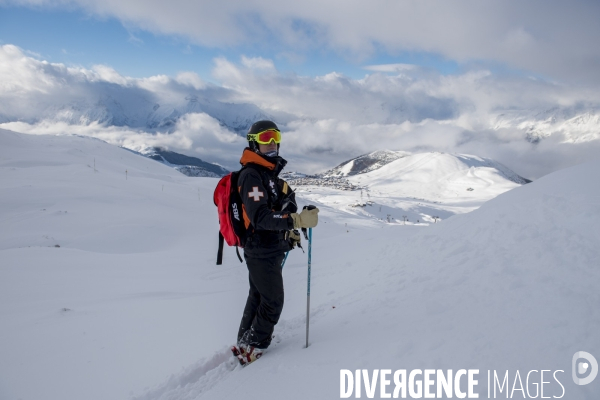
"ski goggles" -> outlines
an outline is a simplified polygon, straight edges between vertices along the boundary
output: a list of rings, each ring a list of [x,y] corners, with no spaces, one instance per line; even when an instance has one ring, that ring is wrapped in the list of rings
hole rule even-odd
[[[281,134],[279,130],[274,129],[270,129],[254,134],[247,134],[247,140],[252,141],[265,145],[271,143],[272,140],[277,144],[281,143]]]

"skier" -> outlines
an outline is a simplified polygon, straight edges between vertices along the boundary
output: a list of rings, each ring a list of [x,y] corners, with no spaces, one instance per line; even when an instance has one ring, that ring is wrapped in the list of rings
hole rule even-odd
[[[243,203],[243,218],[250,233],[243,251],[249,273],[250,289],[237,336],[237,346],[232,347],[232,351],[242,365],[253,362],[261,356],[271,343],[273,331],[282,311],[284,302],[284,293],[282,271],[282,263],[285,254],[301,242],[297,229],[315,227],[318,222],[318,209],[304,210],[298,214],[294,194],[285,181],[277,177],[288,162],[279,155],[281,134],[276,124],[271,121],[258,121],[251,126],[247,135],[248,147],[244,149],[240,162],[243,167],[238,180],[238,187]]]

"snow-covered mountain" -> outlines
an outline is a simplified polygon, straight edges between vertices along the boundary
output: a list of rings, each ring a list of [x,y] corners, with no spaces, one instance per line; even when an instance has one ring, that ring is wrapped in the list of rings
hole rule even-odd
[[[359,183],[364,182],[366,186],[378,190],[383,190],[388,185],[394,185],[398,182],[402,182],[402,192],[407,194],[426,185],[435,184],[436,189],[432,189],[431,192],[450,192],[454,186],[457,191],[487,187],[495,183],[509,181],[519,185],[531,182],[521,177],[503,165],[492,160],[471,155],[453,154],[438,152],[429,152],[405,155],[376,169],[372,169],[349,177],[350,181]],[[439,194],[440,196],[450,198],[455,196]],[[392,191],[397,192],[399,188]],[[487,177],[483,172],[488,173]]]
[[[579,143],[593,141],[600,139],[600,110],[596,107],[555,107],[544,110],[505,110],[498,114],[490,124],[495,130],[508,129],[517,129],[523,132],[526,140],[535,144],[553,135],[559,135],[562,140],[568,143]]]
[[[400,151],[377,151],[347,161],[332,169],[318,175],[282,174],[296,190],[309,198],[314,199],[347,213],[359,213],[364,216],[387,221],[400,221],[404,224],[427,223],[447,218],[458,213],[469,212],[502,193],[530,182],[515,173],[505,166],[492,160],[470,155],[434,152],[413,154]]]
[[[366,370],[370,378],[376,370],[421,370],[412,389],[425,391],[424,369],[441,370],[479,369],[475,392],[486,399],[488,370],[508,380],[496,398],[515,398],[528,393],[563,399],[590,400],[600,397],[600,380],[581,387],[571,379],[573,353],[584,350],[600,358],[600,272],[599,268],[600,187],[589,184],[600,175],[600,162],[590,163],[554,173],[504,193],[473,211],[430,226],[384,222],[329,205],[325,195],[301,190],[296,194],[299,205],[316,204],[320,209],[318,226],[313,229],[309,348],[305,348],[307,256],[297,249],[290,253],[283,271],[286,288],[285,306],[271,346],[261,359],[247,368],[240,368],[227,349],[234,342],[248,291],[248,274],[232,248],[225,248],[224,265],[216,266],[218,220],[212,198],[216,178],[189,178],[160,163],[98,140],[74,136],[30,136],[0,130],[0,355],[0,397],[10,399],[79,400],[134,399],[138,400],[229,399],[331,399],[340,397],[340,370]],[[404,179],[450,159],[424,153],[420,169],[405,168]],[[493,173],[472,165],[480,180],[494,181]],[[347,178],[353,180],[392,167],[406,156],[377,170]],[[393,381],[387,388],[388,395],[395,389]],[[379,397],[382,380],[375,381]],[[350,196],[358,191],[335,191]],[[466,392],[464,375],[459,388]],[[367,386],[359,384],[364,399]]]
[[[180,99],[174,104],[164,104],[166,105],[155,104],[147,119],[146,126],[151,129],[156,128],[161,128],[174,125],[177,119],[186,114],[191,113],[206,113],[217,120],[229,129],[240,134],[245,134],[251,124],[258,120],[269,119],[273,119],[273,116],[261,110],[256,106],[252,104],[242,103],[230,103],[220,101],[203,96],[192,94],[185,96],[185,103]]]
[[[416,168],[426,161],[421,160],[422,156],[419,154],[414,154],[404,151],[381,150],[365,154],[344,162],[334,168],[317,175],[324,177],[345,177],[367,173],[381,168],[386,165],[399,159],[408,157],[401,165],[410,165]],[[436,155],[436,158],[455,159],[459,160],[468,167],[478,168],[482,167],[496,169],[498,173],[507,179],[519,184],[529,183],[529,180],[518,175],[500,163],[489,159],[466,155],[454,155],[435,152],[426,153]],[[440,168],[450,168],[457,162],[450,162],[445,165],[439,164]],[[449,170],[445,173],[452,174],[453,170]],[[399,173],[404,174],[404,170]]]
[[[108,84],[107,92],[99,97],[93,102],[86,99],[74,100],[64,104],[52,104],[42,111],[40,118],[31,118],[27,121],[34,123],[42,120],[67,123],[77,125],[88,125],[95,122],[108,126],[124,126],[152,131],[169,131],[183,115],[191,113],[206,113],[217,120],[229,129],[238,133],[245,133],[251,124],[257,120],[274,118],[269,114],[264,112],[254,105],[250,104],[244,104],[228,103],[192,94],[163,100],[159,99],[153,94],[141,91],[121,90]],[[15,120],[15,116],[6,115],[2,116],[6,122]]]
[[[123,126],[151,131],[169,131],[183,115],[204,112],[219,121],[222,125],[239,134],[244,134],[253,122],[263,119],[275,119],[281,122],[288,122],[293,117],[279,113],[275,116],[271,112],[262,110],[254,104],[226,102],[195,94],[181,95],[177,98],[158,99],[155,94],[140,92],[112,89],[94,99],[83,99],[48,105],[36,118],[26,118],[16,115],[5,115],[0,110],[0,122],[23,121],[34,123],[44,120],[79,125],[88,125],[95,122],[109,126]],[[522,131],[524,139],[532,143],[536,143],[553,135],[560,135],[565,142],[574,143],[592,141],[600,139],[600,110],[593,107],[554,107],[549,109],[504,110],[492,115],[488,125],[480,128],[498,130],[509,129]],[[349,171],[345,172],[343,164],[327,172],[331,174],[354,174],[353,168],[363,169],[373,158],[373,153],[349,161],[344,167]],[[384,151],[384,154],[375,155],[375,158],[395,157],[394,152]],[[411,118],[408,118],[386,123],[400,123]]]

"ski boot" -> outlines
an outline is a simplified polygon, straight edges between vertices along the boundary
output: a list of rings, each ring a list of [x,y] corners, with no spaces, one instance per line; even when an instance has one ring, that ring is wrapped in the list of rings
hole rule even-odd
[[[240,365],[245,366],[259,359],[262,355],[265,349],[260,349],[252,346],[246,345],[240,345],[238,346],[232,346],[231,350],[233,354],[239,361]]]

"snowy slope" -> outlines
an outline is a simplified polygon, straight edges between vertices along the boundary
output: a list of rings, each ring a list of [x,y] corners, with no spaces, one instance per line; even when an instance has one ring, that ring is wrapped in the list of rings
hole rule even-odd
[[[211,292],[211,301],[227,300],[227,286],[199,276],[200,266],[213,265],[216,252],[212,238],[216,237],[218,223],[213,214],[212,191],[216,180],[189,178],[169,167],[98,140],[79,137],[29,136],[0,131],[0,195],[2,228],[0,232],[0,311],[2,323],[0,327],[0,399],[122,399],[196,359],[201,353],[190,352],[189,344],[197,342],[198,337],[218,342],[220,333],[205,328],[221,319],[210,311],[211,305],[191,300],[205,298]]]
[[[600,224],[599,188],[588,185],[585,174],[600,175],[600,162],[566,170],[500,196],[473,212],[425,229],[386,226],[378,230],[349,220],[350,232],[339,231],[327,213],[315,239],[312,298],[311,347],[304,349],[303,308],[294,297],[295,317],[286,317],[274,334],[281,339],[261,361],[243,370],[227,359],[226,349],[216,352],[213,357],[197,362],[137,399],[237,399],[242,391],[247,399],[324,399],[339,398],[339,369],[431,369],[479,369],[480,398],[487,398],[486,370],[509,372],[509,386],[513,389],[517,371],[524,376],[535,369],[528,388],[533,396],[541,381],[540,369],[556,372],[560,385],[546,371],[544,395],[575,399],[596,399],[600,394],[600,381],[580,388],[570,379],[572,354],[581,349],[599,355],[600,301],[600,272],[598,268]],[[294,266],[287,271],[288,297],[302,295],[294,279],[301,279],[305,268]],[[522,398],[518,389],[510,398]],[[506,398],[507,389],[498,397]]]
[[[433,201],[458,202],[468,198],[489,199],[509,189],[527,182],[515,174],[507,175],[498,163],[478,157],[467,155],[457,155],[435,152],[431,152],[402,157],[376,170],[348,178],[349,180],[366,186],[375,194],[379,194],[403,196],[418,196]]]
[[[325,205],[312,193],[298,193],[300,206],[307,204],[307,194],[321,209],[319,226],[314,229],[311,301],[311,346],[303,349],[306,290],[306,255],[294,250],[285,266],[286,304],[270,351],[258,362],[242,370],[228,355],[227,346],[233,343],[247,292],[247,273],[231,249],[226,249],[224,266],[215,266],[217,222],[212,197],[216,178],[188,178],[163,165],[93,139],[76,137],[25,136],[0,130],[0,321],[0,398],[61,400],[140,399],[339,399],[340,369],[444,369],[479,368],[479,398],[486,398],[486,370],[511,371],[511,383],[516,370],[564,370],[558,375],[568,399],[596,399],[600,394],[600,381],[577,387],[570,378],[572,353],[583,350],[600,357],[600,272],[598,268],[600,229],[600,188],[588,183],[600,175],[600,163],[588,164],[558,172],[495,197],[476,210],[427,227],[383,223]],[[561,395],[560,388],[550,374],[544,396]]]

